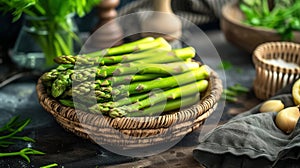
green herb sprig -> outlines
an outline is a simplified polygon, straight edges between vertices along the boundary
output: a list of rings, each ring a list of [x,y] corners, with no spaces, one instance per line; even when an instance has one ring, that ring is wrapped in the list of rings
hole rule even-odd
[[[30,163],[30,158],[26,155],[42,155],[46,153],[40,152],[40,151],[29,148],[23,148],[23,149],[17,152],[1,153],[0,152],[0,157],[16,156],[20,156],[24,158]]]
[[[18,20],[21,16],[24,13],[30,16],[36,17],[40,16],[44,16],[48,18],[49,20],[53,20],[60,21],[65,19],[65,17],[71,13],[75,13],[76,14],[80,17],[84,16],[87,13],[97,4],[101,2],[101,0],[8,0],[10,1],[4,0],[0,0],[0,11],[7,12],[11,12],[14,16],[14,21]]]
[[[57,163],[53,163],[53,164],[46,165],[39,168],[48,168],[57,167],[59,165]]]
[[[4,13],[8,12],[12,13],[14,17],[12,21],[17,21],[24,14],[26,15],[27,21],[31,27],[28,29],[36,32],[29,32],[32,36],[35,41],[39,46],[43,52],[45,56],[46,62],[46,67],[51,67],[55,65],[53,59],[58,56],[74,54],[74,45],[72,41],[79,42],[79,38],[74,31],[77,31],[73,28],[75,27],[70,19],[72,15],[77,15],[81,17],[90,12],[95,5],[100,3],[101,0],[0,0],[0,11]],[[39,33],[37,32],[48,32],[46,33]]]
[[[252,26],[268,28],[276,30],[281,36],[283,40],[292,40],[294,36],[293,35],[293,31],[300,31],[300,0],[274,0],[274,6],[272,9],[269,5],[267,0],[240,0],[240,10],[244,13],[246,18],[244,22],[247,24]]]
[[[219,69],[228,70],[232,69],[233,66],[231,62],[227,61],[226,62],[225,60],[221,62],[218,66]]]
[[[19,133],[23,131],[26,126],[30,123],[30,119],[24,120],[19,121],[19,116],[15,116],[17,117],[12,117],[4,126],[0,128],[0,148],[5,148],[10,146],[11,145],[15,144],[16,139],[17,140],[20,140],[28,142],[35,142],[35,140],[29,137],[25,136],[18,136],[17,133]],[[15,152],[0,153],[0,157],[19,156],[23,157],[25,159],[29,162],[30,162],[30,157],[29,159],[28,155],[41,155],[46,154],[40,151],[29,148],[24,148],[19,151]]]
[[[240,84],[236,84],[234,85],[229,87],[223,90],[222,96],[222,100],[223,99],[229,102],[237,102],[238,100],[237,96],[238,96],[242,94],[248,93],[249,91],[249,89],[248,88],[243,86]]]

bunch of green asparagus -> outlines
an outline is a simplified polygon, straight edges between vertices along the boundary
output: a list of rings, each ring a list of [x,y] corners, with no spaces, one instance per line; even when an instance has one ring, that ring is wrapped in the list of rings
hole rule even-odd
[[[105,49],[87,54],[74,56],[62,56],[55,58],[55,62],[59,64],[57,68],[45,73],[41,78],[44,85],[48,93],[58,100],[64,105],[79,108],[86,111],[107,115],[113,118],[117,117],[132,116],[151,116],[169,112],[176,109],[189,106],[199,101],[199,94],[207,89],[208,85],[208,79],[210,72],[208,67],[192,60],[195,55],[195,49],[191,47],[172,49],[171,45],[162,38],[157,38],[147,37],[142,39],[115,47]]]

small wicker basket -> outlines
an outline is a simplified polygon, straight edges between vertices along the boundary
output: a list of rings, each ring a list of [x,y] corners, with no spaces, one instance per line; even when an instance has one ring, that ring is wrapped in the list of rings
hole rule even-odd
[[[131,117],[115,118],[115,119],[101,115],[85,112],[64,106],[47,94],[43,85],[40,79],[39,80],[36,87],[39,100],[40,103],[46,111],[53,115],[57,122],[63,127],[81,137],[89,139],[97,143],[114,145],[114,144],[118,145],[123,144],[124,148],[129,148],[145,147],[166,142],[174,141],[192,131],[202,125],[205,120],[215,109],[218,101],[222,92],[222,82],[214,71],[212,70],[209,81],[209,86],[203,95],[199,103],[186,109],[169,114],[153,117]],[[129,136],[125,142],[124,140],[124,136]],[[164,135],[163,138],[156,135]],[[138,137],[136,138],[129,138],[131,137]]]
[[[265,100],[274,95],[277,91],[281,89],[288,84],[292,83],[295,80],[299,78],[300,74],[300,44],[289,42],[270,42],[259,45],[256,49],[253,54],[253,61],[255,65],[256,73],[256,77],[254,81],[254,90],[256,97],[260,99]],[[298,65],[298,67],[290,67],[286,64],[285,66],[272,63],[271,60],[278,60],[280,59],[287,63],[293,63]]]

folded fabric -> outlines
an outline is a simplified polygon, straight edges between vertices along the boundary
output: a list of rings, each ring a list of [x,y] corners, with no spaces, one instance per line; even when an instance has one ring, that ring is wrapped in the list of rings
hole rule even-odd
[[[276,125],[274,121],[276,114],[275,112],[260,113],[258,110],[262,104],[260,104],[248,111],[239,115],[232,119],[227,123],[216,128],[206,135],[199,138],[199,144],[196,149],[194,149],[193,154],[194,158],[199,162],[209,168],[244,168],[257,167],[261,168],[268,167],[282,167],[287,168],[296,167],[300,167],[300,122],[299,120],[294,131],[289,134],[282,132]],[[282,100],[286,107],[293,106],[293,103],[291,94],[284,94],[271,98],[273,99]]]

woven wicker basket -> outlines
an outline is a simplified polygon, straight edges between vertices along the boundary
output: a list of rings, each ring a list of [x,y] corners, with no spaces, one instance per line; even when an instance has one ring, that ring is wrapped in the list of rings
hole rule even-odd
[[[155,117],[126,117],[113,119],[109,117],[90,113],[78,110],[68,107],[62,105],[46,93],[45,89],[40,80],[38,82],[36,87],[39,101],[45,110],[52,114],[58,123],[63,127],[81,137],[89,139],[98,143],[111,145],[115,144],[119,145],[123,143],[126,148],[135,148],[141,145],[144,147],[165,142],[175,141],[202,125],[206,118],[215,110],[222,91],[222,82],[214,71],[212,71],[209,81],[209,87],[203,95],[199,103],[191,107],[173,113]],[[133,137],[125,140],[124,142],[124,136]]]
[[[253,61],[255,65],[256,73],[256,77],[254,81],[254,91],[257,97],[263,100],[267,99],[272,96],[280,89],[281,89],[288,84],[292,83],[296,79],[298,79],[300,75],[300,44],[289,42],[271,42],[262,44],[256,48],[253,54]],[[279,65],[274,64],[270,62],[270,59],[281,59],[288,63],[296,63],[299,67],[290,67]]]

